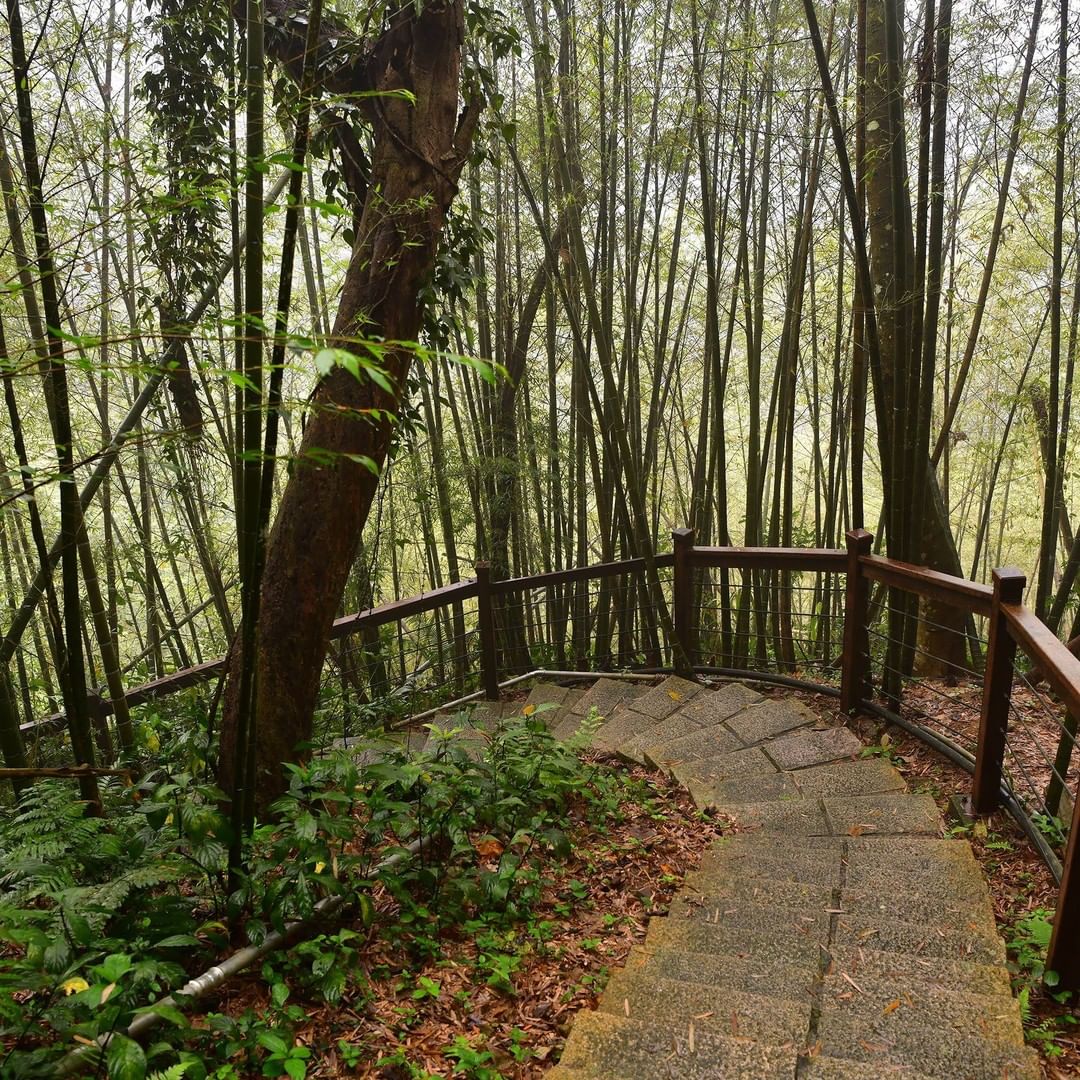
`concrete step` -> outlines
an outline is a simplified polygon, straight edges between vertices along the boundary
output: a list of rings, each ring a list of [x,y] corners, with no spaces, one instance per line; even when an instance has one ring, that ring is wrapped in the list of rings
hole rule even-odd
[[[818,952],[796,961],[773,950],[727,954],[687,951],[667,944],[655,950],[651,945],[634,946],[627,958],[624,969],[630,972],[642,971],[653,976],[679,981],[709,985],[717,988],[769,998],[774,997],[794,1001],[810,1000],[823,963],[829,958]]]
[[[867,973],[873,978],[890,980],[898,986],[927,986],[949,991],[961,986],[968,992],[985,996],[996,995],[1012,999],[1011,981],[1007,970],[1000,966],[981,964],[955,959],[878,951],[867,947],[844,947],[831,946],[828,972],[841,978],[845,975],[860,986],[862,973]]]
[[[708,690],[696,696],[678,711],[702,722],[702,726],[724,720],[748,706],[765,700],[761,694],[742,683],[731,682],[712,690]]]
[[[794,1046],[772,1047],[703,1030],[704,1021],[691,1021],[676,1027],[645,1022],[598,1012],[585,1012],[577,1017],[562,1056],[562,1066],[582,1069],[586,1076],[617,1080],[759,1080],[794,1079],[798,1054]]]
[[[736,898],[749,900],[765,907],[776,905],[787,907],[818,907],[822,909],[834,907],[835,890],[832,886],[756,877],[746,878],[703,874],[697,870],[686,875],[680,895],[708,904]]]
[[[720,752],[714,756],[692,760],[684,760],[673,755],[667,757],[663,749],[658,754],[651,749],[646,751],[646,760],[653,766],[667,772],[685,786],[689,787],[690,783],[707,784],[758,774],[776,772],[776,766],[760,747]],[[707,729],[715,733],[719,729]]]
[[[565,704],[566,711],[552,731],[562,741],[568,740],[576,735],[594,707],[601,722],[611,717],[619,706],[641,695],[646,690],[640,685],[632,682],[600,678],[574,700]]]
[[[518,715],[534,715],[552,731],[562,717],[561,713],[567,703],[567,697],[573,693],[572,688],[548,681],[541,681],[533,685],[529,694],[518,711]],[[531,707],[532,713],[527,712]]]
[[[613,712],[616,706],[641,697],[650,690],[649,686],[636,681],[607,678],[598,678],[571,707],[571,713],[585,717],[594,706],[600,715],[606,718]]]
[[[845,1022],[861,1023],[895,1042],[912,1029],[924,1038],[945,1040],[970,1037],[973,1032],[989,1041],[1016,1046],[1024,1046],[1024,1034],[1018,1005],[1014,1000],[997,995],[984,996],[955,988],[943,989],[919,983],[899,984],[892,978],[877,976],[867,970],[857,981],[857,988],[841,975],[829,975],[824,979],[820,1004],[821,1018],[834,1017]]]
[[[979,895],[963,900],[958,899],[953,895],[928,895],[920,891],[916,885],[908,884],[904,891],[891,890],[885,894],[875,890],[842,888],[839,907],[846,913],[867,917],[894,918],[925,924],[936,924],[955,929],[964,929],[976,924],[988,927],[996,927],[995,917],[989,894]]]
[[[784,770],[796,770],[854,758],[862,748],[862,742],[845,726],[795,732],[772,740],[764,747],[777,767]]]
[[[1004,945],[995,928],[974,922],[960,929],[953,929],[946,925],[915,923],[898,919],[852,913],[838,916],[833,941],[838,948],[864,947],[879,951],[901,953],[927,957],[942,957],[992,965],[1002,965],[1006,962]]]
[[[592,747],[614,753],[625,743],[638,736],[644,735],[659,722],[627,705],[618,705],[608,720],[595,733],[592,740]]]
[[[700,1031],[758,1041],[775,1045],[798,1042],[804,1038],[809,1027],[812,1003],[808,996],[799,1001],[732,990],[701,983],[663,977],[644,970],[630,971],[624,969],[614,973],[599,1003],[598,1012],[680,1028],[691,1022],[696,1022]]]
[[[709,804],[717,813],[731,818],[740,828],[762,832],[804,836],[826,836],[834,834],[819,799],[794,798],[754,803],[746,802],[727,805]],[[704,809],[696,786],[689,789],[696,805]]]
[[[635,698],[632,704],[633,709],[657,722],[666,718],[704,692],[704,688],[699,684],[677,676],[670,676],[658,685],[649,689]]]
[[[798,839],[831,841],[835,844],[824,858],[822,848],[795,848],[790,843],[790,839],[780,834],[745,834],[760,837],[762,842],[760,851],[743,843],[728,847],[714,846],[705,853],[699,865],[700,879],[721,884],[727,881],[765,879],[772,881],[798,882],[835,889],[840,887],[841,881],[843,848],[834,837],[799,837]]]
[[[545,721],[549,729],[556,737],[564,740],[572,736],[581,720],[572,710],[576,704],[586,692],[586,687],[576,686],[569,689],[562,703],[557,710],[547,714]],[[572,730],[565,736],[559,734],[565,723],[573,718]]]
[[[906,1066],[926,1076],[948,1080],[1039,1080],[1041,1073],[1038,1055],[1033,1048],[995,1040],[991,1031],[981,1031],[973,1024],[967,1027],[967,1035],[938,1029],[926,1031],[915,1017],[903,1018],[901,1006],[887,1015],[870,1022],[862,1018],[844,1018],[830,1011],[822,1012],[818,1030],[822,1055],[863,1063],[879,1072],[891,1066]]]
[[[904,791],[906,786],[902,776],[895,767],[880,759],[871,758],[832,764],[814,766],[798,770],[790,774],[790,778],[804,796],[816,796],[835,797],[868,795]]]
[[[757,926],[716,924],[702,919],[676,918],[655,918],[650,921],[644,945],[653,952],[669,948],[681,952],[693,952],[709,955],[723,954],[736,957],[752,957],[756,959],[781,952],[788,963],[798,966],[821,965],[823,955],[822,942],[815,932],[798,930],[794,924],[774,925],[764,912]]]
[[[655,768],[668,772],[674,764],[709,759],[738,752],[745,753],[741,740],[724,725],[714,724],[704,727],[699,727],[685,734],[663,741],[647,745],[643,752],[646,763]]]
[[[740,684],[733,683],[716,690],[704,690],[648,731],[625,742],[616,749],[619,755],[638,764],[646,764],[645,750],[653,746],[657,747],[688,735],[701,729],[721,725],[727,718],[736,714],[748,704],[762,700],[761,695]],[[738,743],[733,743],[732,748],[738,748]]]
[[[823,945],[827,944],[831,914],[830,907],[817,904],[790,906],[763,905],[756,898],[747,895],[722,898],[692,896],[682,892],[673,899],[669,909],[668,919],[685,919],[732,927],[789,929],[819,939]]]
[[[818,1055],[804,1061],[801,1066],[799,1075],[802,1080],[929,1080],[926,1074],[906,1066],[894,1066],[879,1064],[870,1065],[860,1062],[826,1056]]]
[[[792,774],[779,772],[763,773],[716,782],[694,780],[688,788],[697,806],[702,809],[737,806],[741,804],[766,802],[798,798],[801,794]]]
[[[774,698],[747,706],[727,721],[729,727],[738,735],[745,745],[749,746],[804,727],[808,727],[819,723],[819,717],[800,701],[792,698]]]
[[[892,792],[881,794],[823,798],[822,802],[832,830],[835,834],[857,836],[869,834],[882,835],[917,834],[937,836],[943,827],[937,805],[930,795]]]

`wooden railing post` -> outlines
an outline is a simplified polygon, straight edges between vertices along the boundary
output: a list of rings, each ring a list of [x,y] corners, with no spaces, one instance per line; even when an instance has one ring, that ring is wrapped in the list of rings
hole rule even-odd
[[[693,667],[693,622],[694,584],[691,558],[695,532],[690,528],[679,528],[672,531],[674,560],[673,567],[673,590],[674,626],[677,646],[674,658],[674,667],[681,675],[691,675]]]
[[[852,716],[859,710],[868,686],[868,616],[869,582],[862,570],[860,557],[872,553],[873,535],[866,530],[856,529],[847,532],[847,571],[841,695],[841,712]]]
[[[494,700],[499,698],[499,684],[496,637],[491,589],[491,572],[489,562],[483,561],[476,564],[476,569],[481,674],[483,687],[486,698]]]
[[[1000,791],[1013,678],[1013,670],[1017,646],[1002,608],[1003,603],[1020,603],[1027,579],[1021,571],[1011,568],[993,569],[993,592],[979,734],[972,794],[972,811],[977,814],[991,814],[1000,804]]]
[[[1074,802],[1074,811],[1062,871],[1062,875],[1052,934],[1047,954],[1046,969],[1057,975],[1058,979],[1055,989],[1068,990],[1080,990],[1080,797]]]

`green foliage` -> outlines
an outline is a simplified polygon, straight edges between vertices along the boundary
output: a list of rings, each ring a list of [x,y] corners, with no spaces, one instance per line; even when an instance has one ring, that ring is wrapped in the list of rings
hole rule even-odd
[[[1077,1021],[1073,1014],[1056,1017],[1038,1018],[1032,1004],[1033,995],[1049,991],[1056,1001],[1063,1004],[1071,996],[1067,993],[1054,994],[1053,989],[1058,983],[1057,973],[1045,967],[1046,954],[1053,931],[1053,912],[1039,907],[1018,920],[1015,924],[1008,941],[1009,955],[1009,967],[1012,972],[1027,1040],[1038,1047],[1043,1056],[1053,1057],[1060,1055],[1062,1050],[1058,1040],[1066,1033],[1066,1025],[1074,1025]]]
[[[27,791],[16,813],[0,826],[0,937],[14,952],[0,967],[0,1039],[11,1046],[0,1067],[28,1077],[40,1074],[74,1038],[91,1041],[128,1026],[139,1008],[184,981],[179,957],[201,952],[213,935],[202,901],[181,888],[212,882],[220,868],[211,862],[220,844],[212,839],[221,817],[205,797],[213,792],[180,773],[143,784],[147,797],[137,803],[129,789],[105,789],[107,816],[90,818],[64,782],[42,782]],[[110,1075],[143,1077],[147,1067],[136,1044],[113,1038],[106,1056]],[[173,1008],[162,1013],[171,1023],[185,1024],[182,1014]]]

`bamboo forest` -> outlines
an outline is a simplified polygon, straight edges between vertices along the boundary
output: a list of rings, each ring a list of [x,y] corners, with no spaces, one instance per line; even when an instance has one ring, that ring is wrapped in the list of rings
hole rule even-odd
[[[593,1080],[1030,1080],[1080,1076],[1080,404],[1080,6],[1067,0],[334,0],[5,0],[0,65],[0,1077],[225,1080],[258,1076]]]

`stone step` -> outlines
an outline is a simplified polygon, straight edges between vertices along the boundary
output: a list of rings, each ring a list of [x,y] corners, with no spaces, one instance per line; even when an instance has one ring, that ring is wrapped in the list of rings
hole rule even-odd
[[[888,897],[893,892],[965,903],[985,900],[988,896],[988,887],[978,864],[969,850],[955,853],[940,849],[924,859],[897,853],[890,858],[886,852],[871,857],[861,856],[849,848],[845,862],[844,887],[851,893],[876,894]]]
[[[787,836],[827,836],[835,834],[818,799],[795,798],[754,803],[746,802],[727,805],[711,804],[711,808],[718,814],[729,817],[741,828],[758,832],[777,833]],[[691,787],[690,792],[696,804],[704,810],[696,787]]]
[[[592,708],[596,708],[601,717],[607,718],[618,705],[639,698],[649,691],[649,685],[635,681],[606,678],[598,678],[571,707],[571,713],[586,717]]]
[[[772,949],[748,953],[706,953],[684,950],[673,944],[659,948],[646,945],[635,945],[625,961],[625,971],[634,972],[641,971],[657,977],[712,986],[718,989],[795,1001],[809,1000],[823,966],[830,958],[818,951],[796,962]]]
[[[974,922],[960,929],[934,924],[915,923],[898,919],[852,913],[838,917],[833,942],[837,948],[866,947],[877,951],[966,960],[981,964],[1002,965],[1005,961],[1004,945],[995,928]]]
[[[797,732],[771,740],[765,748],[777,767],[783,770],[796,770],[853,758],[862,750],[862,742],[847,727],[833,727]]]
[[[897,769],[879,758],[866,758],[861,760],[814,766],[798,770],[788,775],[801,794],[808,796],[840,797],[881,794],[888,792],[902,792],[906,790],[905,781]]]
[[[556,738],[565,739],[571,737],[577,729],[581,719],[572,710],[576,704],[586,692],[586,687],[570,687],[563,701],[558,709],[546,715],[545,721],[549,729]],[[573,729],[565,736],[560,735],[560,731],[565,723],[573,718],[572,725]]]
[[[870,1022],[862,1018],[843,1018],[832,1012],[823,1012],[819,1022],[818,1032],[822,1055],[862,1063],[876,1070],[875,1076],[890,1066],[905,1066],[927,1076],[947,1080],[1039,1080],[1041,1073],[1038,1055],[1033,1048],[999,1041],[988,1031],[981,1031],[973,1024],[966,1029],[970,1034],[925,1029],[916,1017],[902,1017],[902,1005],[886,1016]]]
[[[846,975],[860,986],[863,972],[876,979],[888,979],[898,986],[927,986],[950,991],[961,985],[968,992],[985,996],[997,995],[1012,999],[1010,975],[1004,967],[941,957],[926,957],[918,955],[884,952],[865,947],[846,947],[831,946],[828,973],[841,977]]]
[[[801,1066],[799,1075],[802,1080],[929,1080],[926,1074],[906,1066],[895,1066],[880,1064],[871,1065],[845,1059],[818,1055],[804,1061]]]
[[[703,1029],[704,1021],[690,1021],[677,1027],[645,1022],[598,1012],[583,1012],[576,1018],[562,1057],[562,1066],[582,1069],[586,1076],[617,1080],[759,1080],[794,1079],[798,1053],[795,1046],[772,1047],[748,1040],[715,1034]]]
[[[891,1041],[898,1041],[898,1032],[914,1029],[925,1038],[946,1040],[957,1037],[969,1037],[973,1031],[989,1041],[1016,1046],[1024,1046],[1024,1034],[1018,1005],[1014,1000],[997,995],[983,996],[953,987],[942,989],[923,984],[898,984],[893,978],[877,976],[867,970],[857,981],[857,987],[841,975],[827,975],[822,986],[820,1009],[822,1019],[834,1017],[846,1023],[861,1023]]]
[[[644,688],[632,682],[601,678],[573,701],[567,701],[564,714],[552,730],[558,739],[566,741],[575,736],[594,707],[598,716],[602,722],[612,716],[617,707],[639,696],[644,692]]]
[[[632,704],[633,709],[657,722],[665,719],[705,691],[701,685],[677,676],[670,676],[658,685],[651,688],[635,698]]]
[[[670,774],[680,783],[689,788],[691,783],[710,784],[726,780],[776,771],[776,766],[760,747],[725,751],[711,757],[685,761],[677,757],[664,755],[663,748],[660,753],[654,753],[652,749],[646,751],[646,759],[649,764]],[[718,735],[720,729],[714,728],[707,731]],[[730,734],[731,739],[737,738]]]
[[[551,730],[561,721],[570,696],[575,691],[570,687],[547,681],[542,681],[533,685],[528,695],[518,711],[518,715],[534,715]],[[527,712],[531,707],[532,713]]]
[[[799,931],[793,924],[778,926],[769,920],[767,912],[763,912],[758,926],[717,924],[701,919],[677,918],[655,918],[650,921],[644,944],[652,952],[666,949],[710,955],[723,954],[736,957],[759,957],[781,951],[787,962],[798,966],[821,965],[823,955],[822,944],[815,933]]]
[[[699,871],[691,871],[684,879],[682,894],[706,904],[737,898],[751,900],[763,906],[777,905],[786,907],[807,906],[826,908],[834,907],[835,889],[827,885],[753,877],[749,878],[703,874]]]
[[[709,798],[716,789],[710,784],[702,795],[703,787],[695,784],[688,789],[700,808],[707,806],[732,819],[742,828],[798,835],[920,835],[937,836],[941,830],[941,820],[936,804],[930,796],[895,793],[824,799],[797,797],[759,802],[742,801],[726,804]],[[744,788],[748,795],[752,784],[745,783]]]
[[[749,705],[728,720],[727,725],[747,746],[756,744],[804,727],[808,727],[820,723],[819,717],[800,701],[790,698],[776,698]]]
[[[891,793],[841,797],[824,797],[822,801],[831,829],[835,834],[856,836],[869,834],[882,835],[912,834],[939,835],[942,828],[940,814],[933,798],[927,794]]]
[[[669,908],[668,918],[672,920],[685,919],[705,922],[712,925],[766,929],[772,927],[782,930],[788,929],[817,938],[823,945],[827,944],[832,908],[818,904],[794,906],[763,905],[755,898],[749,895],[711,899],[679,893],[673,900]]]
[[[845,913],[862,917],[893,918],[925,924],[943,925],[953,929],[963,929],[975,924],[996,928],[994,911],[988,893],[961,901],[954,896],[926,895],[909,884],[902,892],[894,890],[884,893],[875,890],[842,888],[839,907]]]
[[[699,727],[685,734],[666,741],[651,743],[644,748],[643,755],[647,764],[654,768],[669,772],[673,764],[691,762],[731,755],[735,752],[747,753],[740,739],[724,725],[714,724],[704,727]]]
[[[802,1001],[788,1000],[716,987],[712,985],[663,977],[644,970],[630,971],[624,969],[614,973],[600,1000],[598,1011],[612,1015],[680,1028],[694,1021],[700,1031],[754,1040],[775,1045],[798,1042],[805,1038],[811,1015],[811,999],[806,995]]]
[[[706,852],[699,865],[701,880],[722,884],[727,881],[765,879],[839,888],[841,883],[843,849],[834,837],[808,837],[799,839],[832,841],[835,845],[826,858],[822,858],[822,848],[797,850],[789,845],[788,839],[779,834],[759,834],[748,834],[760,836],[763,843],[760,851],[741,844],[730,847],[713,847]],[[776,847],[768,847],[764,841],[778,840]]]
[[[735,714],[747,706],[763,701],[763,695],[742,683],[732,682],[697,695],[687,704],[683,705],[679,712],[700,721],[702,726],[722,721]]]
[[[716,782],[700,781],[695,780],[688,789],[698,807],[703,810],[720,807],[731,807],[749,803],[760,803],[798,798],[802,794],[793,778],[793,774],[778,772],[768,772]]]
[[[676,740],[701,729],[719,725],[749,704],[763,700],[760,695],[739,683],[733,683],[716,690],[706,690],[695,695],[688,703],[684,704],[666,719],[658,722],[654,728],[622,744],[617,750],[621,757],[639,764],[645,764],[645,750],[651,746],[658,747],[662,744]]]
[[[614,753],[626,742],[636,737],[647,733],[658,721],[625,705],[621,705],[616,708],[611,716],[595,733],[592,740],[592,747]]]

